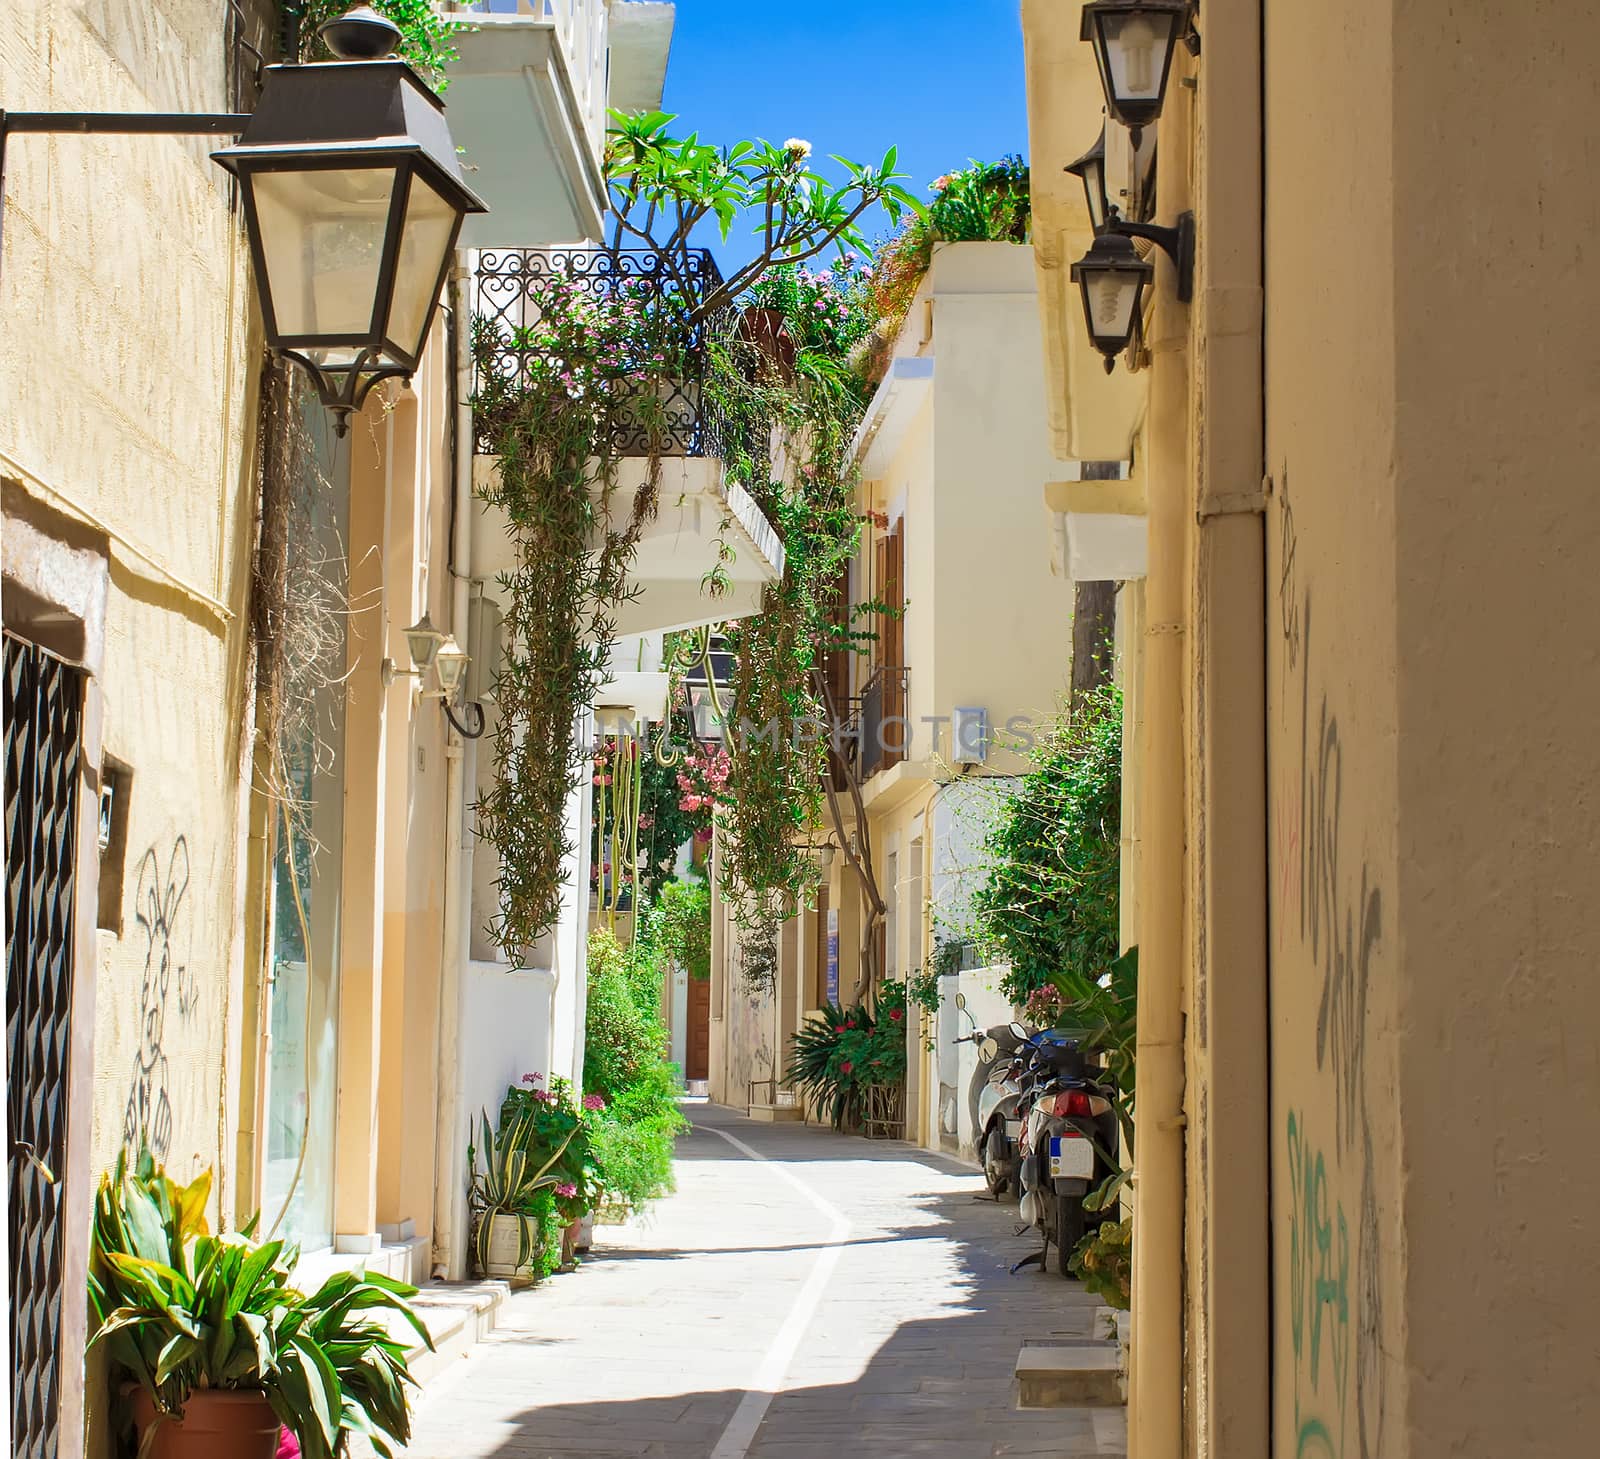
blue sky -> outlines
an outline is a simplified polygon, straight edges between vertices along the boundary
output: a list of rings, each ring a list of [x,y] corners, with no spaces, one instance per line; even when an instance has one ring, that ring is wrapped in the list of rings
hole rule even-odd
[[[930,180],[975,158],[987,160],[1026,149],[1025,96],[1018,0],[883,0],[873,3],[775,3],[771,0],[677,0],[675,29],[663,106],[681,118],[674,131],[697,130],[705,141],[724,145],[746,137],[807,138],[823,171],[837,175],[828,153],[878,163],[891,143],[899,148],[899,169],[912,175],[907,187],[925,199]],[[747,253],[735,233],[724,248],[713,234],[706,242],[725,264]],[[868,236],[884,229],[877,221]]]

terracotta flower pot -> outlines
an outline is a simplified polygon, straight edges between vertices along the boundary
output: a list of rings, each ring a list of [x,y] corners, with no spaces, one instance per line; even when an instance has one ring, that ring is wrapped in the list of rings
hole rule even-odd
[[[132,1393],[132,1409],[145,1459],[276,1459],[281,1423],[266,1397],[258,1390],[194,1390],[185,1405],[183,1419],[160,1418],[150,1395],[141,1387]],[[143,1439],[153,1424],[155,1428],[148,1449],[143,1447]]]

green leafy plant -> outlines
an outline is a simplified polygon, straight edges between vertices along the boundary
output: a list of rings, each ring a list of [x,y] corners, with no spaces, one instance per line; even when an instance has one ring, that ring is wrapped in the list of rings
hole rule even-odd
[[[1117,1222],[1103,1222],[1085,1235],[1069,1258],[1070,1269],[1080,1280],[1085,1291],[1100,1297],[1110,1306],[1119,1310],[1128,1310],[1131,1305],[1132,1218]]]
[[[498,1118],[502,1129],[520,1128],[526,1137],[528,1150],[535,1162],[553,1161],[548,1170],[554,1182],[551,1191],[555,1211],[564,1223],[584,1217],[598,1200],[592,1158],[592,1112],[604,1103],[594,1096],[580,1101],[570,1081],[556,1076],[545,1089],[538,1073],[525,1074],[520,1085],[509,1086]]]
[[[937,1046],[935,1034],[936,1018],[942,1001],[941,978],[937,968],[931,967],[913,972],[905,982],[907,1008],[916,1007],[926,1016],[923,1041],[926,1052],[934,1052]]]
[[[903,1083],[907,1067],[905,987],[896,981],[882,982],[874,1009],[826,1003],[792,1036],[786,1079],[822,1109],[836,1129],[860,1120],[868,1087]]]
[[[672,1188],[672,1157],[677,1135],[688,1126],[677,1106],[677,1073],[666,1058],[667,1034],[659,1014],[666,953],[650,937],[648,917],[645,939],[626,947],[604,929],[590,934],[588,961],[589,986],[586,1019],[585,1102],[598,1105],[588,1115],[592,1188],[612,1211],[635,1211]]]
[[[130,1172],[124,1155],[102,1180],[94,1205],[88,1285],[94,1348],[99,1348],[151,1396],[160,1421],[179,1420],[197,1389],[259,1390],[310,1459],[331,1459],[345,1453],[351,1434],[359,1434],[387,1459],[411,1432],[406,1350],[378,1319],[384,1312],[399,1315],[431,1349],[428,1332],[408,1303],[416,1289],[375,1274],[339,1272],[308,1297],[291,1285],[299,1250],[281,1241],[256,1242],[250,1231],[211,1235],[204,1214],[212,1180],[209,1171],[185,1187],[171,1180],[145,1152]]]
[[[472,338],[478,385],[473,401],[475,424],[497,464],[481,495],[504,511],[518,563],[502,582],[507,598],[494,747],[497,776],[478,804],[480,831],[500,855],[497,939],[516,958],[559,917],[566,859],[574,849],[565,828],[565,802],[585,769],[588,748],[577,736],[578,713],[592,702],[607,673],[618,607],[629,595],[628,570],[643,525],[655,510],[663,418],[655,385],[674,372],[683,331],[679,303],[628,291],[597,299],[573,279],[559,276],[533,283],[529,300],[538,322],[519,328],[510,344],[522,367],[512,376],[504,368],[506,337],[490,320],[474,320]],[[617,433],[624,419],[648,441],[645,479],[619,499]]]
[[[998,958],[1011,964],[1004,988],[1015,1003],[1024,1003],[1036,989],[1052,985],[1067,1004],[1092,995],[1118,955],[1119,920],[1122,700],[1117,687],[1108,684],[1085,693],[1075,710],[1057,721],[1029,752],[1033,767],[1006,802],[985,842],[984,878],[974,897],[974,909],[985,938]]]
[[[890,147],[878,167],[834,156],[846,179],[838,185],[808,167],[811,144],[796,138],[777,144],[751,139],[722,148],[701,141],[697,134],[676,138],[669,130],[677,117],[660,111],[630,116],[615,111],[605,156],[614,218],[613,247],[637,246],[659,255],[676,276],[682,295],[695,298],[696,317],[706,319],[736,301],[777,263],[801,263],[833,247],[864,246],[857,224],[869,210],[881,206],[895,225],[903,214],[921,214],[923,205],[901,185],[896,149]],[[728,277],[701,288],[686,261],[687,240],[703,221],[717,227],[725,241],[740,221],[753,223],[755,254]]]
[[[682,966],[693,980],[704,981],[709,978],[711,969],[710,885],[707,881],[695,879],[667,882],[645,912],[643,941],[669,963]]]

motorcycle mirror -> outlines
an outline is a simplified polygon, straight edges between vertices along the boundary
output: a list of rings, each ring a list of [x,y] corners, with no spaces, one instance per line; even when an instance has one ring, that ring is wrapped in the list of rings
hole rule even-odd
[[[1009,1024],[1009,1030],[1013,1036],[1020,1042],[1026,1042],[1031,1038],[1028,1030],[1024,1025],[1014,1021]]]
[[[979,1045],[978,1050],[980,1061],[987,1063],[994,1061],[998,1053],[998,1045],[992,1037],[986,1037]]]
[[[967,1001],[964,993],[959,991],[955,994],[954,1003],[957,1009],[964,1012],[967,1007]]]

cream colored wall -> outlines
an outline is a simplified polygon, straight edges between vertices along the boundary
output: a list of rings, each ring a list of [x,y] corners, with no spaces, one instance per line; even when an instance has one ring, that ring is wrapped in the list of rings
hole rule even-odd
[[[1562,95],[1560,52],[1600,39],[1595,17],[1569,13],[1559,27],[1519,5],[1463,13],[1371,3],[1338,12],[1267,14],[1267,457],[1275,488],[1268,515],[1273,906],[1275,1315],[1279,1331],[1275,1450],[1289,1454],[1308,1421],[1326,1423],[1333,1453],[1558,1455],[1592,1445],[1576,1394],[1588,1394],[1596,1247],[1592,1164],[1570,1159],[1600,1092],[1598,1061],[1572,1052],[1570,1029],[1594,1025],[1597,1001],[1582,966],[1593,943],[1592,696],[1565,625],[1592,623],[1598,515],[1584,481],[1595,424],[1593,315],[1600,298],[1568,245],[1600,221],[1573,117],[1593,108],[1593,87],[1575,80]],[[1556,86],[1531,123],[1516,80],[1537,70]],[[1309,217],[1309,187],[1360,206]],[[1553,314],[1527,309],[1534,277],[1564,304]],[[1483,1342],[1481,1323],[1492,1312],[1495,1331],[1538,1333],[1532,1342]],[[1309,1338],[1319,1320],[1325,1333],[1319,1373]],[[1295,161],[1311,146],[1320,160],[1310,177]]]
[[[1038,491],[1054,464],[1048,435],[1037,301],[1030,247],[993,243],[946,245],[937,252],[931,274],[936,362],[933,391],[935,642],[931,693],[939,714],[959,705],[986,705],[995,732],[1017,715],[1037,723],[1054,712],[1070,675],[1072,584],[1051,574],[1046,552],[1022,552],[1022,545],[1039,538]],[[995,750],[984,768],[991,773],[1012,773],[1023,761],[1005,750]]]
[[[932,303],[933,338],[919,347],[935,356],[933,388],[878,477],[862,485],[864,501],[892,518],[903,508],[906,606],[902,627],[907,663],[912,760],[950,763],[951,726],[941,724],[936,756],[930,716],[948,718],[955,706],[987,707],[993,735],[1018,715],[1030,726],[1054,714],[1070,673],[1072,586],[1051,573],[1047,554],[1018,548],[1039,538],[1038,491],[1054,468],[1048,431],[1032,248],[1000,242],[940,245],[902,337],[902,348],[914,348],[923,299]],[[996,745],[983,771],[1012,774],[1023,762]],[[861,562],[871,563],[872,534],[863,543]]]
[[[1378,948],[1403,958],[1404,982],[1392,1008],[1369,1015],[1365,1068],[1372,1080],[1394,1074],[1401,1111],[1406,1270],[1384,1305],[1404,1304],[1407,1389],[1396,1401],[1410,1456],[1517,1453],[1536,1459],[1592,1450],[1596,1311],[1600,1309],[1600,1168],[1592,1157],[1600,1105],[1600,995],[1591,972],[1600,935],[1595,726],[1600,699],[1595,625],[1600,622],[1600,501],[1595,494],[1594,442],[1600,437],[1600,288],[1590,244],[1600,233],[1594,128],[1600,105],[1592,59],[1600,45],[1600,11],[1591,5],[1535,7],[1500,0],[1459,7],[1392,5],[1394,490],[1398,820],[1396,881],[1380,884]],[[1486,1312],[1511,1341],[1477,1342],[1470,1328]],[[1394,1018],[1391,1058],[1371,1047],[1386,1010]]]
[[[133,769],[121,933],[101,932],[94,977],[98,1004],[92,1132],[94,1164],[104,1166],[143,1128],[180,1174],[216,1164],[220,1205],[231,1205],[239,1180],[230,1136],[238,1073],[225,1054],[239,1026],[240,869],[238,779],[244,736],[244,628],[253,496],[248,472],[259,336],[253,322],[250,273],[222,171],[206,157],[212,139],[13,135],[8,144],[0,260],[0,472],[56,508],[100,524],[113,541],[104,669],[105,750]],[[0,36],[0,94],[13,110],[228,110],[220,11],[168,0],[137,7],[14,0]]]
[[[1394,143],[1392,54],[1373,37],[1387,32],[1391,8],[1380,0],[1314,11],[1270,0],[1267,17],[1266,346],[1267,464],[1275,486],[1268,511],[1268,707],[1271,867],[1272,1184],[1275,1358],[1273,1454],[1301,1454],[1309,1432],[1333,1455],[1406,1454],[1406,1304],[1403,1294],[1405,1136],[1395,1102],[1397,1045],[1392,1034],[1407,964],[1398,915],[1397,633],[1395,281],[1395,181],[1384,164]]]

